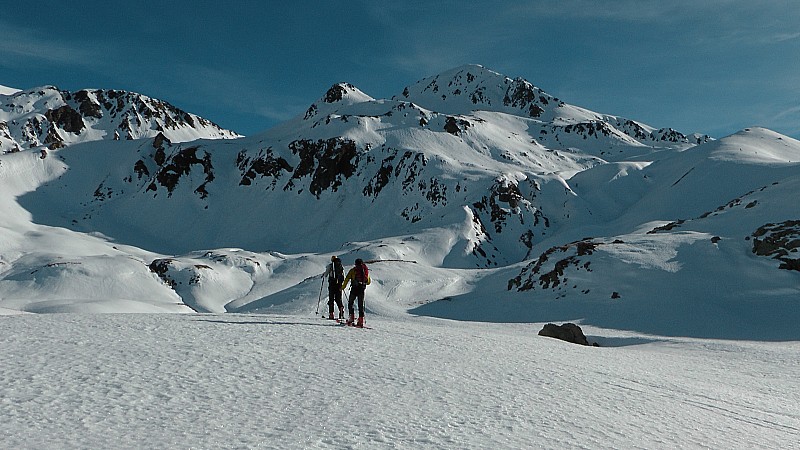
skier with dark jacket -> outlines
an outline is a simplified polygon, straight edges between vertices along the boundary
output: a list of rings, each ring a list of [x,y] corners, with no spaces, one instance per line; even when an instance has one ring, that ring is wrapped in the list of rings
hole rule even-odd
[[[334,302],[337,305],[339,313],[339,320],[344,319],[344,308],[342,300],[342,284],[344,280],[344,275],[342,261],[335,255],[331,257],[331,262],[327,265],[326,270],[322,277],[328,277],[329,296],[328,303],[329,315],[329,319],[334,319]]]
[[[352,284],[348,302],[349,318],[347,323],[352,325],[354,321],[354,301],[358,298],[359,317],[356,326],[364,327],[364,298],[366,286],[371,284],[368,268],[362,259],[356,259],[354,267],[350,269],[342,285],[342,291],[346,288],[347,284],[352,280]]]

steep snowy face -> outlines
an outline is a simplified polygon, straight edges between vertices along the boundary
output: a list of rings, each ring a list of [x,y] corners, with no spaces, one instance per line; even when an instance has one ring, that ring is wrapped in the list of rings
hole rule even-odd
[[[11,93],[0,96],[0,153],[7,153],[35,147],[44,146],[53,149],[80,142],[99,140],[128,140],[153,137],[160,133],[176,143],[204,138],[211,139],[224,139],[240,137],[235,132],[223,129],[210,121],[179,109],[166,102],[135,93],[116,90],[83,90],[71,92],[49,86]]]

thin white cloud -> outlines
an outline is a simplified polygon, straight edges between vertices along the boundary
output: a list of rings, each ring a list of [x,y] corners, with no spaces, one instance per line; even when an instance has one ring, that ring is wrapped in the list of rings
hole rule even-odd
[[[793,121],[797,121],[800,125],[800,121],[797,120],[800,119],[800,106],[795,106],[797,107],[792,107],[779,112],[773,116],[773,120],[778,121],[785,120],[788,118],[792,118]]]
[[[27,63],[50,63],[89,66],[96,64],[101,55],[94,44],[90,46],[67,42],[50,36],[43,36],[36,30],[17,26],[0,21],[0,27],[3,31],[3,36],[0,40],[0,60]]]
[[[687,10],[686,5],[692,5],[692,9],[696,9],[696,4],[704,2],[686,1],[675,1],[665,2],[661,0],[617,0],[609,1],[587,0],[561,0],[553,2],[530,2],[518,3],[508,8],[505,14],[509,16],[531,18],[546,18],[612,20],[631,22],[645,22],[656,21],[669,22],[675,19],[677,13]]]
[[[711,0],[705,1],[685,0],[559,0],[557,1],[529,2],[517,2],[506,6],[507,15],[530,18],[546,18],[612,20],[628,22],[651,22],[663,24],[693,20],[724,20],[729,17],[753,18],[751,12],[756,12],[760,15],[780,14],[788,12],[797,13],[797,8],[786,0],[763,0],[759,2],[748,0]],[[500,1],[497,6],[506,2]]]
[[[789,41],[796,40],[800,39],[800,32],[795,32],[793,33],[781,33],[770,35],[765,36],[764,43],[781,43]]]

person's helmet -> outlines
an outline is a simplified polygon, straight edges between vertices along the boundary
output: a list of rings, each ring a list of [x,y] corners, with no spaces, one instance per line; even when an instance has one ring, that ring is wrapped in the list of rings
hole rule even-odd
[[[338,258],[334,255],[331,256],[331,261],[334,261]]]
[[[363,264],[363,260],[359,258],[358,257],[355,261],[356,266],[357,265],[361,265]]]

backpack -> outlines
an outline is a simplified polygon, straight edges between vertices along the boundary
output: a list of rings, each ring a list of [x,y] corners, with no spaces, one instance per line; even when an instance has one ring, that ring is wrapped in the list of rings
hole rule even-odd
[[[363,264],[355,266],[355,281],[358,285],[362,286],[366,286],[369,278],[369,270],[365,263],[361,263]]]
[[[340,259],[336,258],[333,263],[333,272],[332,276],[340,285],[344,280],[344,269]]]

